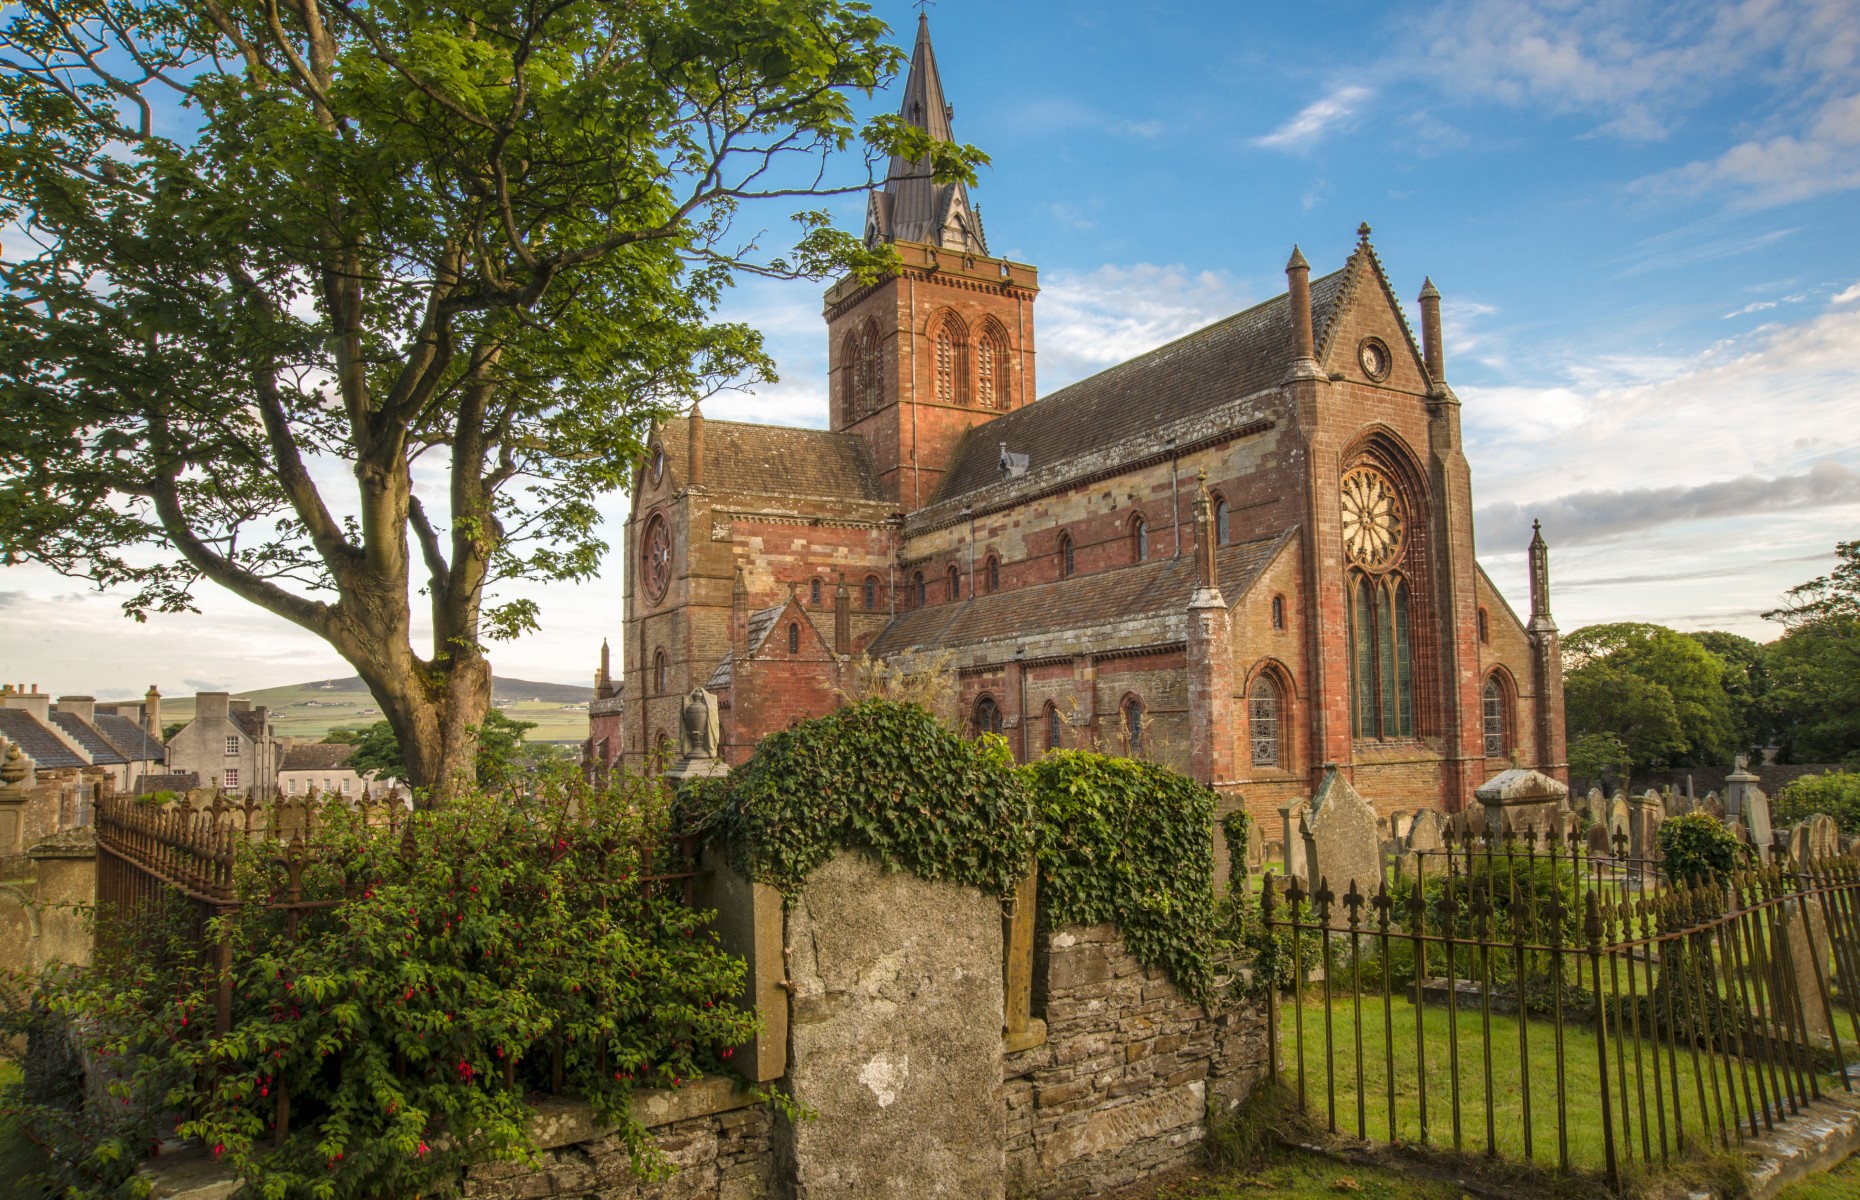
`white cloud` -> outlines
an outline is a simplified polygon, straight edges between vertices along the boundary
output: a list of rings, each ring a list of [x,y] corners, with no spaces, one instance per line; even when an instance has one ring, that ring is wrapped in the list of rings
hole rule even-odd
[[[1308,105],[1273,132],[1254,139],[1254,144],[1264,148],[1284,150],[1299,150],[1312,145],[1332,130],[1350,119],[1373,94],[1369,87],[1352,84],[1338,87],[1324,97]]]
[[[1860,92],[1827,101],[1803,130],[1738,143],[1714,159],[1694,162],[1643,178],[1635,186],[1644,193],[1689,196],[1727,190],[1751,206],[1769,206],[1860,187]]]
[[[1833,303],[1838,305],[1860,301],[1860,283],[1856,283],[1842,291],[1833,298]]]
[[[1053,271],[1042,282],[1038,339],[1040,392],[1044,394],[1144,352],[1246,307],[1250,301],[1244,289],[1226,274],[1208,271],[1192,272],[1183,266],[1142,263],[1124,266],[1107,265],[1088,272]]]

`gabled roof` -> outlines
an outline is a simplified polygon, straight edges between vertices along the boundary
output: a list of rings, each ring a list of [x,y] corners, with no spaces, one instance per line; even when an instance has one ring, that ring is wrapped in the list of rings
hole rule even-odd
[[[19,745],[23,754],[32,759],[37,769],[48,770],[83,767],[87,765],[81,757],[70,749],[53,731],[42,724],[30,713],[22,709],[0,708],[0,740]]]
[[[704,419],[704,487],[714,491],[797,498],[810,498],[882,501],[883,497],[868,447],[857,435],[820,430]],[[681,477],[687,472],[689,419],[678,418],[667,421],[658,434],[667,456],[669,469]]]
[[[125,765],[128,760],[106,739],[102,733],[74,713],[54,710],[49,713],[50,720],[73,741],[83,748],[91,756],[92,765]]]
[[[792,599],[781,604],[758,610],[749,616],[747,624],[747,657],[753,659],[772,634],[784,612],[793,607],[811,635],[823,644],[827,644],[827,640],[804,607]],[[733,683],[735,656],[733,649],[714,668],[705,685],[707,690],[716,691],[730,687]]]
[[[1029,405],[968,429],[957,449],[938,491],[938,504],[1001,479],[1001,451],[1029,456],[1029,469],[1036,470],[1280,384],[1294,357],[1289,298],[1283,294],[1046,396]],[[1311,282],[1313,319],[1320,343],[1328,335],[1348,278],[1355,274],[1353,262]]]
[[[355,751],[355,747],[347,744],[310,744],[293,746],[283,752],[279,765],[279,771],[313,771],[346,769],[349,760]]]
[[[891,621],[867,650],[873,657],[986,643],[1068,629],[1088,630],[1092,626],[1141,617],[1179,615],[1185,611],[1196,584],[1194,555],[1186,554],[907,611]],[[1215,553],[1220,587],[1229,605],[1244,594],[1294,531],[1288,530],[1274,537],[1222,548]]]
[[[165,762],[165,748],[161,742],[150,735],[133,719],[116,713],[98,713],[94,724],[128,761]]]
[[[228,713],[231,721],[256,741],[264,736],[265,714],[255,710],[239,711],[235,710]]]

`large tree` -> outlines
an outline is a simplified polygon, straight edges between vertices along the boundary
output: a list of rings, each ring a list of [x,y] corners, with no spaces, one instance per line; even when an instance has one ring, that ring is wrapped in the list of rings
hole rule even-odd
[[[1860,763],[1860,540],[1836,544],[1837,566],[1830,573],[1789,590],[1783,607],[1764,615],[1785,625],[1785,635],[1765,648],[1771,683],[1766,703],[1786,761],[1800,763]]]
[[[1726,663],[1699,640],[1661,626],[1643,623],[1613,623],[1585,627],[1574,632],[1565,644],[1568,670],[1565,687],[1567,727],[1572,738],[1610,732],[1623,740],[1635,769],[1678,763],[1699,764],[1726,762],[1737,744],[1738,728],[1732,702],[1725,689]]]
[[[742,204],[861,189],[882,157],[895,152],[942,178],[969,177],[980,156],[883,117],[858,127],[851,100],[883,83],[901,62],[881,22],[852,0],[439,0],[22,0],[0,30],[0,223],[9,227],[0,319],[0,553],[131,590],[130,614],[188,610],[203,579],[323,637],[358,670],[392,726],[414,782],[444,789],[468,778],[490,694],[485,642],[533,629],[535,605],[494,592],[500,580],[586,578],[598,566],[595,497],[627,482],[648,423],[721,384],[769,371],[755,333],[710,319],[721,290],[740,269],[795,276],[882,269],[886,261],[809,212],[775,255],[731,229]],[[862,142],[866,169],[835,182],[826,156]],[[414,592],[430,607],[431,646],[415,648]]]

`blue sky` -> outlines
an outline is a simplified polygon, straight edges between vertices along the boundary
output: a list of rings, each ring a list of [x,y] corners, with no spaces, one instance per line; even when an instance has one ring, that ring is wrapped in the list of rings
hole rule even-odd
[[[1692,4],[1469,0],[1429,6],[1344,3],[1285,5],[942,0],[930,18],[957,134],[993,156],[976,192],[993,252],[1039,265],[1039,389],[1045,392],[1283,290],[1282,264],[1297,241],[1320,272],[1340,264],[1364,219],[1409,311],[1426,275],[1444,292],[1448,377],[1462,399],[1483,563],[1516,603],[1525,591],[1521,550],[1533,516],[1545,520],[1561,626],[1630,618],[1773,637],[1758,615],[1788,586],[1828,570],[1835,539],[1860,537],[1860,27],[1853,0]],[[228,598],[209,597],[208,615],[130,626],[112,602],[26,567],[0,570],[0,677],[98,693],[217,684],[241,689],[347,672],[319,643]],[[727,311],[766,330],[782,382],[706,405],[708,416],[825,425],[825,346],[817,285],[756,282],[737,289]],[[600,583],[542,592],[544,634],[494,653],[501,674],[571,681],[587,678],[600,638],[620,631],[619,554]],[[890,0],[877,6],[908,45],[916,12]],[[835,203],[843,226],[858,228],[863,200]],[[767,212],[748,219],[777,233],[786,222]],[[93,650],[72,662],[73,633]],[[612,501],[614,542],[625,500]]]

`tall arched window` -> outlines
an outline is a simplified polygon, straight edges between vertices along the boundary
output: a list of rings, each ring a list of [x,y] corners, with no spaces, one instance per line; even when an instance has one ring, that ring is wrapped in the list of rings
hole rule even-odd
[[[1059,564],[1062,577],[1069,577],[1074,574],[1076,566],[1074,544],[1070,534],[1062,534],[1059,540]]]
[[[1147,524],[1141,514],[1131,517],[1130,534],[1134,562],[1142,562],[1148,560],[1149,542]]]
[[[1125,699],[1121,713],[1124,737],[1129,755],[1133,757],[1141,757],[1145,751],[1144,726],[1144,705],[1138,697],[1130,696]]]
[[[991,594],[998,590],[1000,585],[1000,566],[998,558],[991,554],[986,558],[984,566],[984,589],[987,593]]]
[[[937,402],[945,404],[968,404],[968,387],[965,339],[953,316],[946,315],[937,322],[933,336],[935,383],[934,394]]]
[[[951,602],[960,599],[961,593],[960,569],[952,563],[946,570],[946,599]]]
[[[1217,545],[1226,545],[1230,542],[1229,525],[1229,512],[1227,503],[1223,497],[1217,497],[1214,502],[1214,517],[1215,539]]]
[[[882,370],[880,358],[878,326],[874,320],[868,320],[862,330],[859,360],[860,378],[858,388],[860,399],[860,416],[868,414],[882,406]]]
[[[1477,630],[1479,641],[1483,643],[1490,643],[1489,615],[1486,609],[1482,607],[1477,610]]]
[[[1488,678],[1483,691],[1483,713],[1484,755],[1488,758],[1502,758],[1507,754],[1509,738],[1508,708],[1506,691],[1500,679],[1495,675]]]
[[[822,583],[819,578],[815,578],[810,581],[810,603],[817,606],[822,603]]]
[[[663,649],[655,651],[653,670],[654,693],[663,694],[669,690],[669,658]]]
[[[1349,599],[1353,724],[1355,736],[1360,739],[1406,738],[1414,736],[1413,677],[1409,595],[1405,580],[1396,574],[1373,580],[1364,573],[1352,572]]]
[[[791,622],[788,627],[787,635],[789,654],[798,654],[800,643],[800,639],[798,623]]]
[[[1045,745],[1045,750],[1056,750],[1061,748],[1061,718],[1057,708],[1050,700],[1045,706],[1043,714]]]
[[[978,735],[987,733],[998,734],[1002,733],[1002,714],[999,706],[991,696],[984,694],[976,703],[973,716],[974,732]]]
[[[863,605],[866,610],[876,610],[878,599],[879,581],[876,576],[868,576],[864,582],[863,595]]]
[[[855,421],[865,415],[865,398],[863,394],[863,369],[859,340],[853,333],[849,332],[842,342],[840,379],[843,410],[848,421]]]
[[[998,329],[991,325],[984,328],[976,343],[977,375],[977,403],[981,408],[1007,409],[1007,355],[1004,341]]]
[[[1270,611],[1271,627],[1275,630],[1283,630],[1286,626],[1286,620],[1285,599],[1283,595],[1274,595],[1271,602]]]
[[[927,585],[922,571],[918,571],[913,573],[913,585],[914,605],[921,608],[927,604]]]
[[[1256,767],[1277,767],[1281,764],[1280,749],[1280,692],[1270,674],[1261,673],[1249,690],[1249,731],[1251,742],[1251,764]]]

